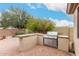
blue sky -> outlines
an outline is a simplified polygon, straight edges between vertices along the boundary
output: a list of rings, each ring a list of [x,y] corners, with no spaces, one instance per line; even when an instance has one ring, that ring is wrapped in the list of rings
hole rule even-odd
[[[66,4],[43,4],[43,3],[40,3],[40,4],[37,3],[37,4],[36,3],[32,3],[33,4],[29,3],[27,4],[27,3],[6,3],[6,4],[5,3],[0,4],[0,12],[4,11],[12,7],[17,7],[17,8],[20,8],[26,11],[27,12],[31,15],[38,18],[45,18],[45,19],[48,19],[55,22],[57,24],[57,26],[65,26],[68,25],[68,26],[70,25],[71,27],[73,23],[72,23],[72,19],[71,16],[70,16],[65,12],[64,8],[66,8]],[[62,7],[61,5],[63,5]],[[63,8],[63,7],[65,7]],[[64,11],[63,11],[64,10]]]

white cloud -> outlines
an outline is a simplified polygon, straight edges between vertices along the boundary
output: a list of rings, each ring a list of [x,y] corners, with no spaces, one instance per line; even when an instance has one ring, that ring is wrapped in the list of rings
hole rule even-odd
[[[35,7],[32,3],[29,3],[28,6],[32,9],[41,8],[42,7],[42,3],[37,3]]]
[[[69,27],[73,27],[74,23],[73,25],[73,22],[70,22],[64,19],[60,20],[49,18],[51,20],[54,22],[55,22],[56,26],[59,27],[68,26]]]
[[[66,11],[67,4],[65,3],[47,3],[43,4],[50,10],[59,11],[67,12]]]
[[[30,9],[35,9],[37,8],[30,3],[27,5],[32,8]]]
[[[44,3],[44,4],[49,10],[60,11],[66,12],[67,3]],[[35,6],[30,3],[28,3],[28,6],[32,8],[31,9],[41,8],[42,4],[41,6],[41,2],[40,5],[38,2],[37,6]]]

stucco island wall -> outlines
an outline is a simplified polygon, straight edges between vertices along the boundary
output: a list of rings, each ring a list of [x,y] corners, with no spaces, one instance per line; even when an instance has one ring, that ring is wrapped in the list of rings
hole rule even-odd
[[[37,44],[37,35],[33,34],[25,34],[23,35],[17,35],[16,37],[20,38],[19,39],[19,50],[28,50],[36,46]]]
[[[15,51],[16,52],[16,51],[24,51],[24,50],[28,50],[36,46],[36,45],[43,45],[43,36],[44,34],[40,34],[40,33],[32,33],[32,34],[17,35],[18,36],[12,37],[12,36],[9,36],[7,37],[6,38],[0,41],[0,43],[1,45],[0,45],[0,50],[1,52],[0,52],[1,55],[3,52],[4,54],[7,53],[8,54],[12,53],[10,51],[13,51],[14,52]],[[68,52],[68,46],[66,46],[66,45],[68,45],[67,43],[68,43],[68,38],[67,37],[60,37],[60,39],[58,39],[58,49]],[[62,44],[63,44],[63,47]],[[2,46],[3,45],[3,46]],[[65,46],[64,45],[65,45]],[[6,49],[5,49],[6,48]],[[8,52],[9,51],[9,52]]]
[[[35,33],[33,34],[20,35],[18,36],[20,39],[20,50],[27,50],[34,47],[34,46],[39,45],[43,45],[43,36],[46,34]],[[59,35],[58,38],[58,49],[68,52],[69,50],[69,40],[68,36]],[[52,44],[51,42],[50,44]]]

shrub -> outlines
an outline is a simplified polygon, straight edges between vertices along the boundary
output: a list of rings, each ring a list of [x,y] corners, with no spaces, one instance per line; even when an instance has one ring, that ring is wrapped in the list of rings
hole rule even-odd
[[[50,31],[54,29],[55,25],[54,23],[48,20],[36,19],[31,19],[27,21],[26,28],[31,31],[37,33],[35,32],[42,33],[47,33],[45,32]]]
[[[20,30],[16,32],[16,35],[19,35],[26,34],[25,30]]]

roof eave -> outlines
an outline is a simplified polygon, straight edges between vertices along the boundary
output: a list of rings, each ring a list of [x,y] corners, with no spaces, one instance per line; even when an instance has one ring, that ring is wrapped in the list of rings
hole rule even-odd
[[[69,14],[73,14],[74,13],[76,8],[77,8],[78,4],[79,3],[69,3],[67,4],[67,8],[66,12]]]

